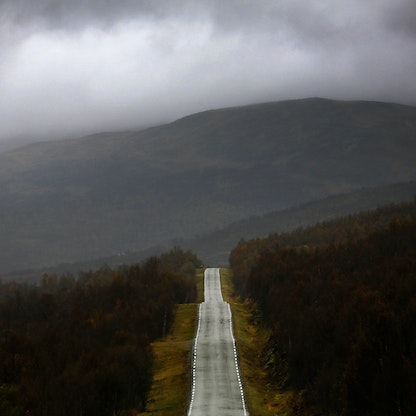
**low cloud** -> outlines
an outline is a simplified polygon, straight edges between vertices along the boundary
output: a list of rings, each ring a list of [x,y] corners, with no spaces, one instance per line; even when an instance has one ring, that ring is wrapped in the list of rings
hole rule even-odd
[[[49,138],[78,135],[98,131],[131,128],[162,122],[205,109],[263,101],[318,96],[347,99],[371,99],[416,104],[416,88],[413,77],[416,72],[415,3],[407,0],[390,1],[382,0],[364,2],[357,0],[311,2],[304,0],[286,0],[279,2],[269,0],[155,1],[120,0],[116,2],[100,1],[13,0],[0,2],[0,140],[19,136]]]

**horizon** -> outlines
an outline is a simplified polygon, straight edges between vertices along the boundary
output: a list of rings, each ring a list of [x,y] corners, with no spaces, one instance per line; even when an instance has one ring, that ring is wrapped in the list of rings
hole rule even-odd
[[[41,136],[35,137],[21,136],[0,141],[0,153],[20,148],[31,144],[45,142],[56,142],[68,140],[79,140],[93,136],[98,135],[116,134],[124,132],[136,132],[170,124],[185,118],[212,111],[219,111],[229,109],[235,109],[260,105],[296,101],[317,100],[321,100],[345,102],[357,102],[380,103],[416,107],[416,104],[408,104],[404,103],[379,100],[369,100],[363,99],[353,100],[332,98],[313,96],[300,98],[277,100],[259,102],[243,103],[238,105],[215,108],[211,108],[195,112],[185,114],[171,120],[167,120],[152,124],[133,127],[126,129],[100,130],[90,131],[78,134],[48,137]]]
[[[416,5],[411,0],[386,1],[368,4],[358,0],[342,0],[335,5],[328,0],[316,4],[303,0],[284,0],[278,3],[267,0],[227,1],[155,0],[107,2],[73,0],[70,7],[62,0],[40,0],[35,3],[28,0],[2,0],[0,4],[2,19],[0,23],[1,66],[0,77],[0,143],[21,138],[49,140],[54,138],[77,137],[101,131],[117,131],[161,124],[198,112],[247,104],[311,97],[325,97],[331,99],[380,101],[416,106],[416,86],[414,82],[416,63]]]

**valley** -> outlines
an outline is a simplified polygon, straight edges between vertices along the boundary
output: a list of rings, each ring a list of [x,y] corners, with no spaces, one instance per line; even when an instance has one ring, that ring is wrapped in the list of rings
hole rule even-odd
[[[103,133],[77,139],[51,142],[39,142],[0,154],[0,208],[1,214],[0,275],[76,262],[97,261],[115,256],[161,249],[220,230],[236,222],[304,205],[310,202],[352,192],[414,181],[416,177],[416,108],[411,106],[367,101],[338,101],[316,98],[310,98],[207,111],[189,116],[168,124],[139,131]],[[400,202],[400,198],[374,200],[372,208],[383,202]],[[225,252],[208,257],[225,263],[227,257]],[[359,203],[347,209],[355,211],[363,208]],[[405,198],[410,199],[413,191],[409,190]],[[320,220],[317,214],[310,221]]]

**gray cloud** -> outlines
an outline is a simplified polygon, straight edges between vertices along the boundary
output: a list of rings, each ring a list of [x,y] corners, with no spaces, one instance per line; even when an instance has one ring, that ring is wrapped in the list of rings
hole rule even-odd
[[[208,18],[222,30],[241,31],[249,33],[253,31],[276,32],[288,30],[304,40],[310,37],[314,39],[323,39],[341,30],[356,29],[358,24],[385,24],[398,31],[416,32],[416,3],[412,0],[397,0],[393,2],[385,0],[342,0],[335,2],[328,0],[313,2],[302,0],[256,0],[116,0],[73,0],[69,2],[65,0],[1,0],[0,5],[1,20],[10,22],[15,25],[43,26],[53,30],[77,30],[93,25],[108,27],[122,20],[140,19],[165,19],[173,16],[183,19]]]
[[[384,20],[386,27],[390,28],[394,32],[409,37],[416,39],[416,3],[412,0],[407,0],[389,5],[386,9],[384,15]]]
[[[97,130],[127,128],[164,121],[209,108],[271,100],[306,97],[311,95],[350,99],[373,99],[416,104],[416,87],[413,82],[416,71],[416,8],[412,0],[349,0],[312,2],[305,0],[198,0],[71,0],[2,0],[0,6],[0,140],[17,135],[48,136],[75,135]]]
[[[26,24],[30,22],[35,22],[42,23],[51,28],[70,29],[74,30],[86,25],[96,24],[100,22],[105,23],[110,23],[126,17],[132,14],[142,14],[145,16],[153,14],[157,11],[159,2],[132,0],[122,0],[114,1],[92,0],[87,1],[77,0],[73,0],[70,2],[63,0],[39,0],[35,1],[27,0],[3,0],[0,4],[1,13],[16,24]]]

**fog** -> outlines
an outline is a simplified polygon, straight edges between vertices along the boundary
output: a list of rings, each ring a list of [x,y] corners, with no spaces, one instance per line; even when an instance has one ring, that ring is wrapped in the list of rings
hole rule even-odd
[[[175,119],[202,110],[250,103],[317,96],[340,99],[364,99],[416,104],[416,2],[409,0],[325,0],[312,2],[307,0],[207,0],[203,1],[171,0],[120,0],[116,1],[86,0],[8,0],[0,2],[0,141],[21,138],[37,140],[69,137],[100,131],[138,128]]]

